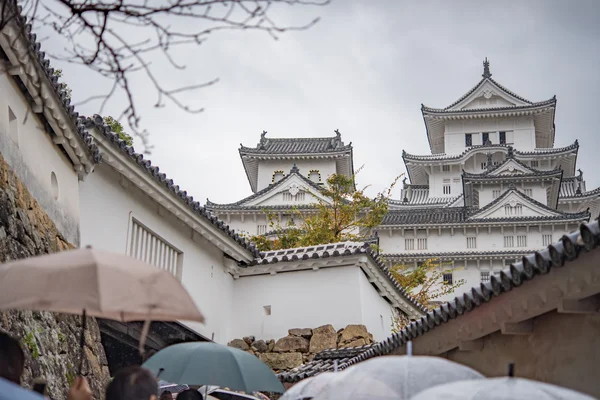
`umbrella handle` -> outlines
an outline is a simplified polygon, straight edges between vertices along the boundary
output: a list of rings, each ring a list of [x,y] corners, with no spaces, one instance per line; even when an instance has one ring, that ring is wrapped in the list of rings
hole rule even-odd
[[[144,357],[145,351],[145,344],[149,330],[151,321],[148,317],[144,322],[139,342],[139,349],[140,356]]]
[[[78,376],[82,376],[83,367],[83,363],[85,355],[84,349],[85,345],[85,341],[86,321],[86,311],[84,308],[82,315],[82,327],[80,341],[80,359],[78,371]]]

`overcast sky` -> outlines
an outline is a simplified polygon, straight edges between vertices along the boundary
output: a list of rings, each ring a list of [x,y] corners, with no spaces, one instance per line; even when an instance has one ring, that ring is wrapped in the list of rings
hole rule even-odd
[[[321,21],[308,31],[284,33],[277,42],[261,32],[232,32],[215,34],[201,47],[186,48],[178,53],[188,68],[180,73],[167,68],[161,78],[175,86],[220,77],[218,85],[190,94],[189,103],[207,108],[203,114],[188,114],[170,105],[162,109],[154,109],[155,94],[141,83],[135,88],[142,111],[142,124],[150,129],[153,148],[151,161],[203,204],[208,196],[214,202],[233,202],[252,193],[238,153],[239,144],[255,146],[263,129],[268,131],[267,137],[312,137],[333,136],[334,129],[340,129],[344,141],[354,143],[354,166],[366,165],[359,177],[359,185],[372,184],[371,194],[382,189],[404,170],[401,155],[403,149],[412,154],[430,154],[419,105],[446,107],[481,80],[483,58],[488,57],[494,79],[516,93],[532,101],[541,101],[557,95],[556,146],[569,145],[577,138],[580,144],[578,163],[587,181],[588,190],[600,185],[598,152],[600,141],[597,116],[600,111],[600,1],[588,1],[363,1],[335,0],[328,7],[285,8],[271,16],[282,25],[321,16]],[[93,73],[55,62],[64,69],[66,82],[73,88],[75,100],[96,89],[99,81]],[[115,101],[104,114],[119,114],[122,105]],[[77,108],[82,114],[97,112],[93,104]]]

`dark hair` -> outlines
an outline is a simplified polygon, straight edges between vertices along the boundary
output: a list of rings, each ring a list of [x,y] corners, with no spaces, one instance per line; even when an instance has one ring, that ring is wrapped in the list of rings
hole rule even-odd
[[[197,390],[191,389],[187,389],[177,395],[177,400],[203,400],[203,397],[201,393]]]
[[[149,400],[152,395],[157,396],[159,390],[157,380],[149,371],[138,366],[131,366],[120,369],[115,375],[112,381],[108,386],[106,392],[106,400]]]
[[[173,400],[173,396],[171,392],[168,390],[164,390],[160,395],[160,399],[166,398],[164,399],[169,399]]]
[[[14,383],[20,385],[25,363],[25,356],[18,340],[3,332],[0,332],[0,377],[1,377]]]

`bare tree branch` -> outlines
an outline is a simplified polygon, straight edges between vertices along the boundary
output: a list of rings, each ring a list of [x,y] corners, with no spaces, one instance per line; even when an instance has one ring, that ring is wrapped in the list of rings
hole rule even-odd
[[[175,59],[172,49],[182,46],[198,46],[204,43],[212,33],[228,30],[255,30],[265,32],[275,39],[283,32],[309,29],[318,22],[319,17],[297,26],[281,26],[271,18],[270,11],[275,6],[320,6],[328,4],[330,0],[24,0],[18,2],[20,10],[15,7],[17,0],[0,0],[0,30],[17,17],[20,12],[31,23],[50,30],[67,41],[67,46],[63,53],[50,55],[56,59],[85,66],[115,83],[107,94],[93,94],[78,104],[85,104],[97,100],[101,110],[115,95],[124,95],[127,102],[121,116],[126,119],[131,132],[142,139],[144,146],[148,148],[147,133],[140,125],[141,117],[132,85],[132,76],[140,73],[150,82],[156,93],[156,107],[164,107],[168,102],[187,112],[194,113],[202,112],[204,108],[185,103],[180,96],[184,93],[201,89],[217,83],[219,78],[175,88],[168,88],[159,78],[150,61],[160,55],[176,71],[184,70],[186,66]],[[163,69],[159,75],[168,75]]]

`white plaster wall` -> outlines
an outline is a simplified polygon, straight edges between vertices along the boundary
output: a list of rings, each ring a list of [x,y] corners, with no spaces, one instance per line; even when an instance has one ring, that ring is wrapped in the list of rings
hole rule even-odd
[[[367,277],[362,272],[359,276],[359,280],[362,320],[364,325],[368,327],[368,331],[373,335],[375,341],[381,341],[392,335],[392,319],[394,315],[393,308],[388,302],[379,295],[377,291],[368,281]]]
[[[257,225],[269,225],[265,213],[256,213],[256,222],[254,218],[254,214],[244,215],[243,219],[241,214],[231,214],[228,216],[226,212],[214,212],[215,215],[220,219],[224,221],[232,228],[237,232],[252,235],[257,235]],[[267,231],[271,228],[267,227]]]
[[[495,200],[494,196],[494,190],[500,190],[500,196],[508,189],[508,184],[502,185],[496,185],[486,184],[485,186],[477,187],[479,194],[479,207],[481,208]],[[546,187],[542,187],[541,183],[538,182],[534,183],[528,183],[518,184],[520,185],[516,188],[524,194],[526,189],[531,189],[532,198],[537,201],[545,205],[549,205],[547,203]],[[524,208],[524,215],[527,215]]]
[[[71,162],[67,157],[52,141],[49,134],[45,131],[41,123],[32,111],[21,93],[9,75],[5,73],[0,75],[0,151],[7,162],[14,170],[24,184],[52,219],[61,233],[72,243],[76,245],[79,243],[79,206],[78,177]],[[16,117],[16,126],[17,134],[16,141],[10,136],[9,115],[9,106]],[[56,174],[58,186],[58,196],[57,200],[51,182],[51,172]]]
[[[336,161],[333,159],[326,159],[304,160],[300,159],[280,160],[260,160],[258,167],[258,176],[257,191],[261,190],[271,184],[274,171],[281,170],[287,175],[295,163],[302,175],[308,177],[309,171],[313,169],[320,170],[322,182],[325,183],[328,177],[336,172]]]
[[[447,261],[450,257],[444,257],[444,253],[450,253],[460,251],[468,252],[473,251],[492,251],[509,250],[514,251],[518,254],[526,255],[546,247],[542,235],[547,234],[552,235],[552,243],[556,242],[564,235],[576,230],[578,225],[570,224],[558,224],[554,225],[534,226],[505,227],[504,233],[498,228],[493,228],[489,234],[488,229],[483,227],[477,232],[474,228],[468,228],[466,236],[463,228],[455,228],[453,235],[450,229],[443,229],[440,236],[437,229],[430,230],[428,237],[428,250],[405,250],[404,238],[414,238],[413,230],[406,230],[403,237],[400,230],[394,231],[391,238],[387,232],[380,232],[380,245],[384,254],[406,254],[417,255],[421,253],[432,253],[439,254],[439,258],[443,261]],[[479,263],[475,261],[454,260],[453,280],[465,279],[465,284],[458,288],[453,294],[441,297],[437,300],[446,301],[454,298],[457,294],[461,294],[475,286],[480,284],[480,271],[498,271],[505,268],[504,260],[500,259],[491,261],[483,256]],[[513,243],[517,244],[516,235],[525,235],[527,239],[527,247],[520,247],[504,248],[504,235],[516,236]],[[467,237],[477,237],[477,249],[467,249]],[[514,257],[508,257],[504,259],[515,261]],[[414,265],[416,262],[408,262],[407,265]],[[425,261],[424,257],[421,261]]]
[[[340,329],[349,324],[365,324],[376,339],[386,337],[389,332],[381,328],[380,315],[389,316],[389,305],[382,298],[380,302],[374,298],[375,289],[367,290],[365,284],[370,286],[359,267],[347,266],[346,267],[324,268],[316,271],[310,270],[280,273],[269,275],[242,277],[236,280],[234,286],[234,317],[233,338],[249,335],[264,339],[277,339],[286,335],[289,328],[312,328],[331,323],[335,329]],[[271,306],[271,315],[265,315],[264,306]]]
[[[461,120],[452,120],[446,121],[445,128],[445,154],[460,154],[466,149],[465,142],[465,133],[473,133],[473,145],[481,145],[482,141],[481,132],[492,132],[507,131],[507,143],[512,143],[515,148],[524,151],[529,151],[535,149],[535,130],[532,116],[524,117],[488,118],[483,119]],[[499,139],[497,134],[490,135],[491,143],[498,143]]]
[[[450,172],[444,172],[434,171],[434,173],[429,176],[429,197],[446,197],[448,198],[455,197],[463,192],[462,180],[461,176],[461,172],[455,170]],[[450,194],[444,194],[443,190],[443,186],[447,184],[443,181],[450,179],[451,190]]]
[[[184,323],[192,329],[210,339],[214,335],[214,340],[224,344],[231,335],[232,318],[231,313],[232,302],[233,278],[223,270],[223,253],[211,243],[202,239],[191,240],[191,229],[171,215],[162,216],[158,214],[158,208],[155,202],[136,188],[124,188],[119,183],[119,174],[106,164],[102,164],[80,185],[81,209],[81,245],[90,245],[99,249],[125,254],[129,223],[132,215],[139,221],[183,253],[182,282],[206,318],[206,324]]]
[[[430,229],[428,234],[425,234],[421,237],[427,237],[427,250],[405,250],[405,238],[415,238],[412,229],[406,229],[403,236],[401,230],[393,230],[391,236],[387,230],[378,232],[382,254],[390,254],[411,253],[409,254],[454,252],[461,251],[486,251],[511,250],[504,248],[504,235],[527,235],[527,247],[522,248],[516,247],[510,249],[526,252],[542,248],[542,234],[553,233],[553,241],[557,241],[562,235],[577,229],[577,225],[557,223],[553,229],[551,225],[543,225],[540,233],[538,225],[530,225],[527,233],[527,227],[515,226],[506,226],[503,234],[500,227],[493,227],[490,234],[487,227],[480,227],[477,233],[474,228],[467,228],[466,236],[463,227],[456,227],[453,234],[449,228],[442,229],[440,236],[437,229]],[[467,249],[467,237],[476,237],[476,249]]]

